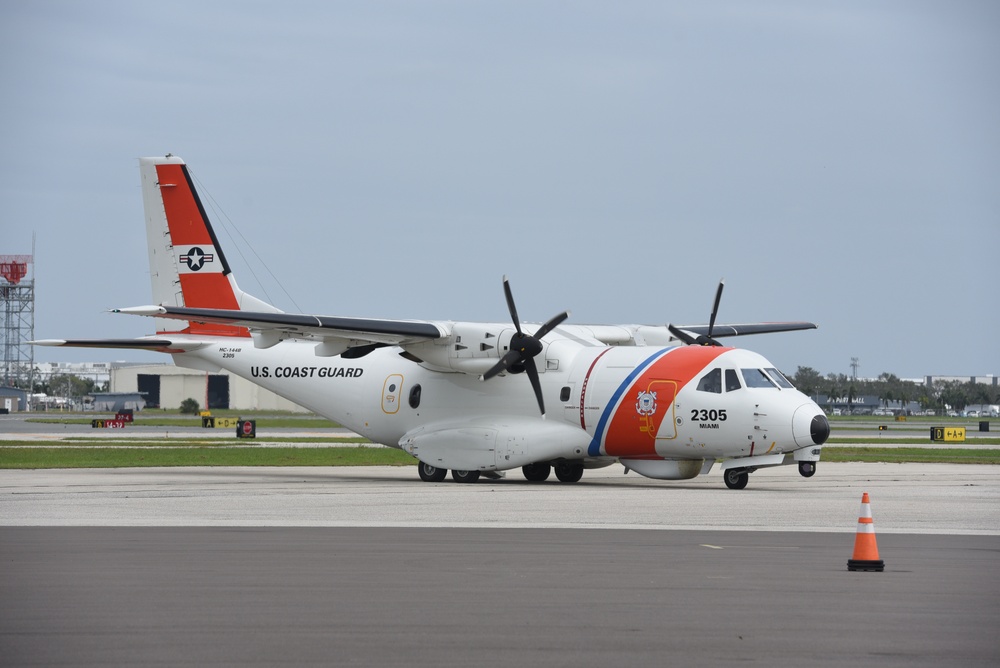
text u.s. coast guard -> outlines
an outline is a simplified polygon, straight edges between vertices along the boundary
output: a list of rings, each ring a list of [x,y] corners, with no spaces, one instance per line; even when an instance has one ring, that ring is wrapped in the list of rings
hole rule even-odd
[[[281,366],[272,368],[267,366],[251,366],[250,370],[252,377],[267,378],[271,377],[276,378],[336,378],[340,377],[349,378],[358,378],[362,376],[363,368],[357,367],[327,367],[305,366]]]

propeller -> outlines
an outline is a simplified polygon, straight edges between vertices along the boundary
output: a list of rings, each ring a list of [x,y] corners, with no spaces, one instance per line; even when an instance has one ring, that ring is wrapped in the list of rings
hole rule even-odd
[[[504,371],[513,373],[526,372],[533,389],[543,418],[545,411],[540,381],[534,359],[542,350],[541,339],[570,316],[568,310],[558,314],[545,323],[532,336],[521,331],[520,323],[508,279],[504,275],[503,284],[508,308],[516,330],[510,341],[509,349],[497,363],[481,376],[481,380],[486,381]]]
[[[721,346],[722,344],[712,338],[714,328],[724,286],[724,279],[721,279],[716,293],[712,311],[710,316],[709,327],[707,335],[702,335],[695,337],[688,333],[672,325],[668,325],[668,330],[677,338],[681,340],[688,345]]]

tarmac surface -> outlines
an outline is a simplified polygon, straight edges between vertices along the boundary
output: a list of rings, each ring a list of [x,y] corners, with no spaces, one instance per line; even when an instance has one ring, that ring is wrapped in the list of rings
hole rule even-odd
[[[165,665],[578,666],[748,663],[752,665],[885,666],[998,665],[1000,653],[1000,467],[903,464],[821,464],[817,476],[804,480],[790,467],[757,471],[745,491],[726,490],[718,474],[679,483],[649,481],[616,467],[588,472],[580,484],[527,483],[516,472],[501,481],[420,483],[413,468],[253,468],[0,471],[0,663],[7,665]],[[848,572],[862,491],[870,492],[884,573]]]
[[[1000,466],[898,464],[820,464],[815,477],[804,479],[791,467],[758,470],[745,491],[726,490],[718,471],[690,481],[662,482],[624,474],[620,465],[586,473],[580,484],[527,483],[517,470],[498,481],[422,483],[413,467],[305,468],[152,468],[0,471],[0,665],[132,666],[137,665],[591,666],[630,665],[963,666],[1000,666]],[[862,491],[871,497],[883,573],[848,572]]]

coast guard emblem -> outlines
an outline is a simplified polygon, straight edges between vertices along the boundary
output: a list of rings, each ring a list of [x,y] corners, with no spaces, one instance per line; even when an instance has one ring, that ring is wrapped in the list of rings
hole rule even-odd
[[[639,392],[636,407],[637,413],[642,416],[647,416],[655,414],[657,407],[656,400],[657,392]]]

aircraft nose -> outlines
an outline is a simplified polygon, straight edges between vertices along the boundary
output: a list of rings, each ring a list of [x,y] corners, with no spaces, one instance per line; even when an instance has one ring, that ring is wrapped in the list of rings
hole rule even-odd
[[[824,413],[813,403],[800,406],[793,415],[793,436],[797,445],[801,447],[813,445],[821,445],[826,442],[830,434],[830,425]]]
[[[817,445],[821,445],[825,443],[830,434],[830,425],[826,415],[821,413],[813,417],[810,430],[813,442]]]

